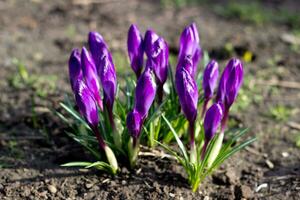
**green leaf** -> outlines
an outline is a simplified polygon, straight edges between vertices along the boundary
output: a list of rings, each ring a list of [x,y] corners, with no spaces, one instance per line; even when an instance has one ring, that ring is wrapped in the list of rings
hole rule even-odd
[[[185,167],[186,167],[186,163],[185,159],[179,156],[177,152],[171,149],[171,148],[164,144],[159,142],[160,141],[154,140],[155,142],[161,146],[172,155],[177,159],[179,163]]]
[[[180,149],[183,155],[185,160],[188,161],[189,159],[187,153],[187,152],[184,145],[178,136],[176,132],[170,123],[165,117],[166,116],[162,115],[163,118],[169,127],[173,134]]]
[[[86,128],[90,130],[90,128],[88,124],[87,124],[85,120],[83,120],[83,119],[79,114],[79,113],[69,106],[65,105],[67,104],[61,103],[59,104],[70,114],[77,120],[81,122],[80,123],[84,124],[86,127]]]
[[[99,161],[92,163],[89,165],[85,166],[85,168],[90,168],[94,167],[98,169],[101,169],[106,170],[111,168],[111,166],[107,163],[102,161]]]
[[[216,168],[218,166],[225,160],[235,153],[247,146],[255,141],[256,141],[256,137],[249,139],[237,146],[233,148],[227,152],[223,155],[222,155],[216,159],[214,163],[212,165],[211,169]]]
[[[88,162],[82,162],[78,161],[80,162],[71,162],[60,165],[63,167],[85,167],[90,165],[94,163]]]
[[[83,136],[83,138],[72,133],[68,132],[66,132],[67,134],[77,142],[80,144],[89,151],[96,157],[94,158],[100,159],[101,157],[99,153],[96,149],[94,149],[88,145],[88,141],[87,137],[88,137],[87,135],[85,139]]]

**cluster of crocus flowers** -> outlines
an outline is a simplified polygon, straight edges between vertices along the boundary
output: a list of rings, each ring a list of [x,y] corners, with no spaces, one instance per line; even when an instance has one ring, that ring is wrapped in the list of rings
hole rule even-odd
[[[152,30],[147,30],[144,39],[142,36],[137,26],[132,24],[128,32],[128,53],[130,60],[131,66],[137,77],[137,83],[135,91],[134,106],[133,110],[127,114],[127,128],[129,133],[132,137],[132,142],[129,147],[130,157],[132,161],[131,164],[134,164],[137,154],[141,129],[144,122],[148,114],[150,108],[153,103],[157,95],[158,103],[162,103],[163,93],[163,86],[166,81],[168,76],[169,58],[169,53],[168,46],[164,39],[158,35]],[[144,58],[144,51],[147,57],[145,70],[143,72]]]
[[[99,148],[105,152],[108,161],[113,171],[117,171],[118,167],[117,161],[113,152],[105,142],[102,135],[99,130],[98,126],[99,122],[99,111],[104,113],[104,107],[107,110],[111,121],[111,125],[114,126],[113,114],[112,110],[116,91],[116,74],[111,55],[104,40],[100,34],[95,32],[89,32],[88,40],[90,51],[83,47],[80,53],[79,49],[74,49],[71,54],[69,61],[69,76],[71,85],[80,114],[84,117],[86,121],[95,135],[99,144]],[[101,87],[102,85],[103,95],[101,95]],[[103,99],[100,97],[103,96]]]
[[[195,80],[195,76],[197,71],[197,67],[198,63],[202,56],[199,41],[199,37],[197,29],[194,23],[189,26],[185,28],[181,35],[180,40],[180,49],[178,59],[178,64],[176,69],[175,80],[176,88],[181,106],[183,112],[189,123],[190,149],[190,158],[192,162],[196,161],[195,135],[195,123],[197,116],[198,96],[198,88]]]
[[[163,96],[163,87],[166,81],[168,76],[169,58],[169,50],[168,45],[164,39],[157,34],[153,30],[149,29],[145,33],[144,39],[142,36],[137,26],[132,24],[128,32],[128,41],[127,39],[128,53],[129,57],[131,66],[136,75],[138,80],[143,70],[144,62],[144,52],[147,57],[146,64],[146,68],[149,67],[153,70],[155,76],[155,80],[157,85],[158,103],[161,103]]]
[[[126,91],[121,89],[127,98],[118,100],[114,109],[114,105],[117,86],[117,78],[112,56],[102,36],[95,32],[90,32],[88,36],[89,50],[83,47],[81,51],[75,48],[71,54],[69,61],[69,75],[72,90],[74,94],[78,110],[82,117],[73,109],[73,105],[65,106],[67,111],[73,115],[80,123],[84,123],[86,130],[84,134],[78,133],[73,137],[82,144],[100,160],[99,154],[95,153],[95,148],[104,151],[108,162],[97,161],[93,163],[86,162],[80,163],[76,162],[64,166],[84,166],[107,170],[107,168],[115,174],[118,169],[118,163],[112,148],[122,159],[126,152],[131,168],[135,165],[139,151],[139,143],[147,144],[152,148],[156,142],[172,153],[187,172],[188,178],[193,190],[196,191],[201,181],[231,155],[256,139],[251,139],[237,146],[231,145],[246,131],[238,133],[223,145],[223,141],[229,112],[231,107],[236,99],[243,80],[243,66],[240,60],[234,58],[229,61],[223,72],[219,81],[219,65],[216,60],[211,60],[205,67],[202,78],[202,87],[203,91],[199,91],[197,83],[199,79],[198,70],[198,65],[202,58],[203,53],[200,44],[199,34],[196,26],[194,22],[182,31],[179,42],[179,51],[174,82],[172,75],[170,82],[171,92],[164,97],[164,86],[167,80],[169,71],[169,50],[167,42],[160,36],[149,28],[143,36],[136,25],[131,25],[128,32],[127,49],[131,67],[136,77],[136,82],[132,81],[126,87]],[[170,130],[167,135],[169,140],[175,139],[178,144],[180,152],[169,147],[162,137],[157,136],[160,131],[164,133],[167,126]],[[188,124],[188,140],[181,141],[180,136],[185,129]],[[140,141],[143,130],[147,135],[148,141]],[[92,140],[99,142],[91,145],[85,145]],[[82,126],[78,127],[75,131],[81,132]],[[176,91],[178,96],[179,105],[177,101]],[[189,153],[185,148],[189,146]],[[218,87],[216,95],[214,90]],[[96,137],[91,139],[91,135]]]
[[[215,60],[211,60],[207,65],[204,71],[202,84],[204,101],[202,107],[201,117],[200,121],[204,124],[205,140],[202,149],[202,158],[204,157],[206,150],[208,144],[215,135],[221,123],[221,129],[219,143],[221,144],[216,144],[214,148],[215,155],[211,156],[209,163],[213,162],[221,147],[225,128],[229,110],[236,98],[242,83],[243,77],[243,67],[241,62],[237,59],[231,59],[227,65],[222,75],[219,85],[217,96],[215,101],[207,111],[207,106],[213,97],[219,74],[219,65]],[[176,88],[179,98],[181,108],[185,116],[189,123],[190,149],[190,159],[192,163],[196,163],[197,157],[195,142],[195,122],[197,118],[198,104],[198,90],[195,78],[197,70],[197,65],[201,57],[201,49],[199,45],[199,38],[197,29],[194,23],[185,28],[180,37],[180,48],[175,78],[176,84]]]

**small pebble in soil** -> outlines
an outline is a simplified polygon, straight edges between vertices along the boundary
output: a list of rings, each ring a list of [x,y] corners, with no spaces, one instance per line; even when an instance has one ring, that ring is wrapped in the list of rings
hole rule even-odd
[[[109,182],[110,179],[108,178],[102,181],[103,184]]]
[[[175,194],[171,193],[169,193],[169,196],[173,198],[175,197]]]
[[[274,164],[269,160],[268,159],[265,161],[267,166],[271,169],[275,168],[274,167]]]
[[[124,185],[126,185],[128,183],[124,180],[122,180],[121,184]]]
[[[289,153],[287,152],[282,152],[282,156],[285,158],[289,156]]]
[[[203,200],[209,200],[210,199],[209,196],[205,196]]]
[[[268,186],[268,184],[266,183],[264,183],[260,185],[255,189],[255,192],[259,192],[261,189],[269,187]]]
[[[47,187],[50,192],[54,194],[57,192],[57,188],[53,185],[48,185],[48,187]]]
[[[88,190],[89,189],[93,187],[95,185],[92,183],[86,183],[85,186]]]
[[[254,194],[250,187],[245,185],[241,185],[243,186],[236,186],[235,189],[235,199],[241,199],[243,198],[250,199],[254,197]]]
[[[44,191],[40,193],[39,192],[39,196],[45,198],[47,194],[47,191]]]

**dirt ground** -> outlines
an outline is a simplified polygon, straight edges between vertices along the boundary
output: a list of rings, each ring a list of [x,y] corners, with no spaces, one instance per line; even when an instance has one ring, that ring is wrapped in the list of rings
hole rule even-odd
[[[280,23],[266,23],[259,25],[236,19],[228,18],[216,13],[209,3],[180,6],[163,6],[161,1],[128,1],[122,0],[100,1],[55,0],[51,1],[37,0],[1,0],[0,5],[0,181],[0,199],[183,199],[300,199],[300,147],[296,147],[296,139],[300,133],[300,74],[299,37],[290,39],[292,30],[288,25]],[[86,153],[63,132],[66,127],[51,111],[58,108],[66,93],[70,93],[67,62],[71,49],[85,45],[87,34],[91,29],[101,33],[107,41],[116,59],[126,54],[126,40],[128,27],[132,23],[137,23],[144,32],[150,26],[166,39],[176,53],[180,33],[183,27],[194,21],[199,29],[202,48],[209,52],[210,56],[221,62],[222,66],[232,55],[242,57],[245,52],[251,52],[253,60],[245,64],[245,88],[239,98],[240,103],[231,114],[231,123],[236,126],[250,127],[248,137],[257,136],[258,140],[248,148],[238,153],[224,164],[216,173],[202,184],[198,192],[192,193],[186,181],[183,169],[175,162],[164,159],[143,156],[140,160],[136,169],[130,173],[125,167],[120,174],[113,178],[95,170],[80,170],[76,168],[63,168],[59,165],[66,162],[88,159]],[[264,6],[276,11],[280,7],[300,11],[300,3],[296,1],[264,1]],[[132,73],[129,66],[117,66],[118,72],[125,74]],[[219,0],[215,5],[222,5]],[[115,61],[121,65],[125,62]]]

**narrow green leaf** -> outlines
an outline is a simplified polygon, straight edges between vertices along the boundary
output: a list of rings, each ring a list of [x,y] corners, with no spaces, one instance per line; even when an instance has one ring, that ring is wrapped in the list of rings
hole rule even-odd
[[[184,145],[178,136],[176,132],[170,123],[165,117],[166,116],[162,115],[163,118],[169,127],[173,134],[180,149],[183,155],[185,160],[188,161],[189,159],[187,153],[187,152]]]
[[[77,120],[79,121],[86,126],[87,129],[91,129],[90,128],[86,122],[79,114],[79,113],[72,108],[68,106],[63,103],[60,103],[61,106],[70,114]]]
[[[80,162],[71,162],[63,164],[60,166],[67,167],[84,167],[88,166],[92,164],[91,162],[82,162],[78,161]]]
[[[255,141],[256,141],[256,137],[249,139],[237,146],[225,153],[227,154],[223,155],[216,159],[211,168],[213,169],[214,168],[218,166],[225,160],[235,153],[247,146]]]

